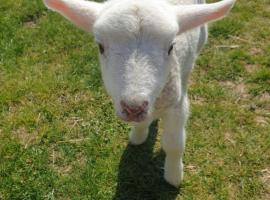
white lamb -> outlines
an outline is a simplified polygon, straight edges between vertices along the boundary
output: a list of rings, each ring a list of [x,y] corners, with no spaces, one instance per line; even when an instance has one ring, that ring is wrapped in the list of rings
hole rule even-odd
[[[207,39],[207,27],[206,23],[220,19],[228,13],[236,0],[224,0],[217,3],[205,4],[205,0],[112,0],[102,3],[92,2],[81,0],[44,0],[47,7],[58,12],[79,27],[88,32],[92,32],[99,47],[102,75],[107,91],[112,98],[117,115],[123,120],[130,123],[133,127],[129,135],[129,142],[135,145],[141,144],[146,140],[148,133],[148,127],[153,120],[161,118],[164,125],[164,133],[162,137],[162,147],[166,154],[164,173],[165,180],[174,186],[178,187],[183,177],[183,164],[182,159],[185,146],[185,126],[188,116],[189,105],[187,93],[187,88],[189,76],[199,51]]]

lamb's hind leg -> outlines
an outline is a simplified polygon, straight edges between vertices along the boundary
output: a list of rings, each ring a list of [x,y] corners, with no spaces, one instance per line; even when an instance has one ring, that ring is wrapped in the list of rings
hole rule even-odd
[[[183,178],[183,164],[182,159],[184,151],[185,145],[185,124],[187,119],[188,113],[188,101],[186,97],[184,101],[179,109],[173,109],[167,112],[163,119],[164,127],[164,132],[162,138],[162,147],[166,154],[164,172],[164,177],[167,182],[175,187],[179,186]]]
[[[149,126],[151,122],[150,120],[136,125],[132,128],[129,134],[129,142],[134,145],[139,145],[145,142],[148,136],[149,130]]]

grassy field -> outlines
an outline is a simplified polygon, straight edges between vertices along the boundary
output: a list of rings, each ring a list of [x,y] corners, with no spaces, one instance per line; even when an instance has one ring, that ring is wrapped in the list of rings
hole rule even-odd
[[[191,115],[188,126],[188,136],[184,162],[185,166],[185,180],[179,189],[174,189],[162,179],[164,154],[160,149],[160,130],[157,131],[158,121],[151,126],[151,135],[145,144],[138,147],[129,146],[127,139],[128,126],[119,121],[114,115],[111,102],[104,90],[101,79],[96,46],[91,35],[82,32],[56,14],[48,11],[39,0],[0,0],[0,199],[55,199],[64,200],[73,199],[110,200],[165,200],[196,199],[200,200],[217,199],[244,199],[265,200],[270,199],[270,30],[270,2],[266,0],[242,0],[238,1],[230,16],[224,20],[211,25],[209,42],[202,52],[190,82]]]

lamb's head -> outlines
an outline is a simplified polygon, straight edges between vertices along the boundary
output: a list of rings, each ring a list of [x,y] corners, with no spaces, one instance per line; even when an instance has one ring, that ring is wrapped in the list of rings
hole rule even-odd
[[[218,3],[197,5],[172,5],[166,0],[112,0],[105,3],[99,3],[80,0],[44,0],[48,7],[59,12],[68,19],[81,28],[89,32],[93,32],[100,51],[100,57],[102,72],[102,76],[107,90],[113,100],[116,111],[119,117],[126,121],[139,122],[145,120],[151,111],[156,100],[166,83],[168,75],[175,59],[173,57],[174,40],[177,35],[208,22],[219,19],[226,15],[234,3],[234,0],[224,0]]]
[[[94,34],[97,42],[100,48],[100,57],[103,79],[108,92],[112,98],[118,116],[125,121],[134,121],[138,122],[144,120],[151,111],[155,101],[165,84],[170,70],[170,62],[172,62],[172,55],[173,41],[178,30],[178,25],[175,19],[175,15],[170,14],[170,10],[167,10],[159,4],[148,5],[148,1],[121,1],[121,4],[111,5],[104,12],[97,20],[94,26]]]

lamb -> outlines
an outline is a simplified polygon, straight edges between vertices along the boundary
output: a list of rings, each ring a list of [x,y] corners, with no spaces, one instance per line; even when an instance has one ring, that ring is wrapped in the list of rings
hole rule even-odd
[[[149,126],[154,119],[162,119],[164,127],[164,132],[162,136],[162,147],[166,154],[164,172],[164,178],[171,185],[178,187],[183,179],[183,157],[186,136],[185,127],[189,111],[189,104],[187,92],[188,80],[192,69],[200,50],[207,40],[207,23],[220,19],[226,16],[234,4],[236,0],[223,0],[216,3],[206,4],[204,0],[112,0],[102,3],[79,0],[44,0],[45,5],[49,8],[58,12],[81,29],[93,33],[97,44],[99,48],[102,76],[107,92],[111,96],[117,116],[133,126],[129,136],[130,144],[140,145],[147,139]]]

